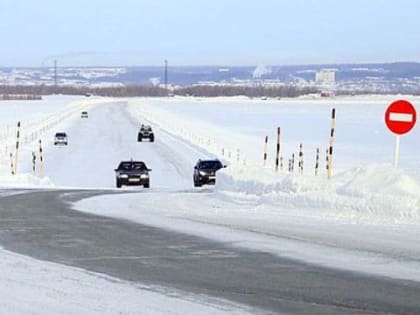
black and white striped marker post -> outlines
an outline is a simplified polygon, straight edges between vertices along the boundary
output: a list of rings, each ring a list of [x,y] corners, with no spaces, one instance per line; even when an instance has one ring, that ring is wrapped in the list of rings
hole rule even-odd
[[[16,175],[18,170],[18,155],[19,149],[20,133],[20,129],[21,125],[20,120],[17,124],[17,128],[16,149],[15,155],[14,170],[14,175]]]
[[[288,161],[288,168],[289,174],[292,170],[292,165],[291,167],[292,163],[292,161],[290,158]]]
[[[42,178],[43,178],[44,174],[43,175],[44,170],[44,166],[43,164],[44,160],[43,153],[42,142],[40,138],[39,143],[39,158],[40,162],[39,173],[39,177]]]
[[[14,175],[14,168],[13,157],[13,153],[10,153],[10,160],[11,174]]]
[[[318,174],[319,164],[319,160],[320,150],[318,147],[316,150],[315,168],[315,176],[319,175]]]
[[[326,160],[325,158],[326,164],[326,168],[325,168],[327,171],[328,174],[329,162],[329,149],[327,148],[325,152],[326,152]]]
[[[36,170],[36,156],[35,152],[32,152],[32,167],[33,173],[35,176]]]
[[[275,169],[277,173],[279,169],[279,165],[280,149],[280,127],[278,127],[277,130],[277,137],[276,152],[276,156]]]
[[[294,170],[295,159],[295,155],[293,152],[291,162],[291,171],[293,174]]]
[[[333,162],[333,147],[334,143],[335,127],[336,123],[335,112],[335,108],[332,109],[331,120],[331,124],[330,139],[328,153],[328,178],[331,178],[332,174]]]
[[[298,164],[299,168],[299,172],[302,176],[303,172],[303,144],[300,144],[299,149],[299,160]]]
[[[268,136],[266,136],[264,142],[264,149],[263,162],[263,166],[266,167],[267,161],[268,152],[267,154],[268,148]]]

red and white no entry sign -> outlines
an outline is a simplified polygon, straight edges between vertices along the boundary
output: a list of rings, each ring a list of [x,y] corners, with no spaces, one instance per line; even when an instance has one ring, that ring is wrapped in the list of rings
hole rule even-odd
[[[385,122],[388,128],[396,135],[395,150],[394,166],[398,167],[399,160],[400,140],[400,135],[407,133],[415,126],[416,120],[416,111],[414,107],[410,102],[403,100],[399,100],[392,103],[387,109],[385,113]]]
[[[414,107],[410,102],[403,100],[399,100],[392,103],[387,109],[385,113],[385,122],[390,131],[398,135],[401,135],[407,133],[415,126],[416,120],[416,111]]]

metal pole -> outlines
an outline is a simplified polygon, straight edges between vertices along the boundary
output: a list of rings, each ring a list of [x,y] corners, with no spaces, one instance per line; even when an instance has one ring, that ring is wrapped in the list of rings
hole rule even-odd
[[[165,87],[165,91],[168,96],[168,62],[169,61],[165,60],[165,71],[164,75]]]
[[[54,93],[57,94],[58,92],[57,88],[58,86],[57,70],[57,60],[54,60]]]
[[[394,163],[394,167],[397,168],[398,168],[399,162],[400,143],[400,135],[396,135],[395,150]]]
[[[320,149],[318,147],[316,150],[316,156],[315,171],[315,176],[319,175],[318,174],[319,162]]]

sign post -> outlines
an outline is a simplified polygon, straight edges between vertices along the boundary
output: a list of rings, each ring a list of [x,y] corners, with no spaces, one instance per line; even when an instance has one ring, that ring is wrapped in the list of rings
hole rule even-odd
[[[410,102],[403,100],[398,100],[389,105],[385,113],[385,122],[389,130],[396,135],[395,152],[394,163],[394,167],[397,168],[399,163],[400,139],[400,135],[406,134],[415,126],[416,120],[416,111],[414,107]]]

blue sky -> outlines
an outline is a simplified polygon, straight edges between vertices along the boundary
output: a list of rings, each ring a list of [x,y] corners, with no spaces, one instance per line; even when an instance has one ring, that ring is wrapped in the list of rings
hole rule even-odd
[[[0,0],[0,31],[2,43],[0,47],[0,66],[49,66],[56,57],[61,65],[159,65],[166,57],[172,65],[230,65],[331,63],[350,62],[420,61],[420,4],[418,0],[207,0],[25,0]]]

